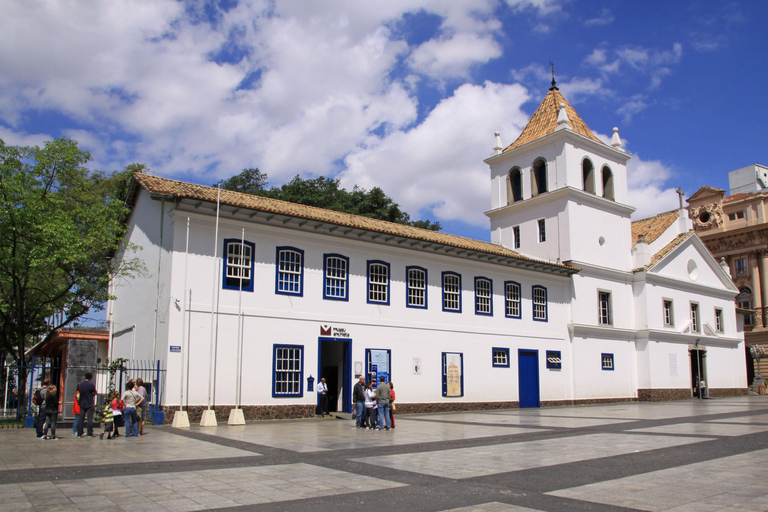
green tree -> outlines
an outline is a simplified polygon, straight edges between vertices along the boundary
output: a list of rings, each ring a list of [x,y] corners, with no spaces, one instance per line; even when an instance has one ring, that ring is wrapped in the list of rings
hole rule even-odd
[[[122,203],[127,189],[119,187],[128,171],[110,174],[90,171],[83,166],[91,159],[89,153],[80,150],[75,141],[61,138],[45,143],[44,148],[8,146],[0,139],[0,335],[1,351],[11,354],[20,366],[26,366],[25,349],[32,343],[51,338],[57,329],[70,325],[91,310],[101,310],[108,298],[109,276],[129,276],[141,270],[141,264],[135,259],[112,257],[131,248],[120,247],[125,228],[123,221],[128,212]],[[19,375],[23,383],[27,375]]]
[[[402,211],[397,204],[378,187],[374,187],[369,191],[357,186],[350,192],[340,186],[340,180],[322,177],[304,180],[298,174],[289,182],[279,187],[267,188],[267,175],[262,173],[257,169],[244,169],[241,173],[219,183],[223,189],[243,192],[326,209],[345,212],[436,231],[442,230],[440,223],[426,220],[411,221],[408,213]]]

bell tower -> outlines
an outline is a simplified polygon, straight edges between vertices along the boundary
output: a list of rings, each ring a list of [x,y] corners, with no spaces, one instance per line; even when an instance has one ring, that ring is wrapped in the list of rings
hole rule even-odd
[[[627,205],[627,184],[626,163],[631,156],[622,150],[617,128],[613,128],[613,136],[610,146],[597,138],[560,92],[553,80],[552,86],[520,135],[512,144],[504,148],[497,132],[494,154],[485,161],[491,169],[491,209],[486,213],[491,223],[491,241],[522,254],[558,263],[571,262],[576,266],[580,263],[623,271],[631,271],[631,214],[635,209]]]

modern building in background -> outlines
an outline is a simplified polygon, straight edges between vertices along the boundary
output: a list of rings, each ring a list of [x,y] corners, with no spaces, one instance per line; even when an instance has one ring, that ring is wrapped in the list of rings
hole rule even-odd
[[[130,190],[127,240],[138,246],[148,274],[112,284],[115,298],[110,304],[111,356],[162,360],[167,368],[163,397],[171,410],[184,407],[193,421],[210,407],[221,422],[235,406],[249,419],[314,415],[317,399],[313,386],[323,376],[329,384],[332,410],[351,411],[351,389],[357,374],[394,381],[398,392],[398,412],[461,410],[691,397],[700,379],[705,379],[711,396],[746,393],[746,369],[743,335],[733,304],[738,290],[692,229],[685,209],[632,223],[627,198],[626,160],[617,133],[611,146],[601,142],[553,85],[519,138],[505,148],[498,133],[492,155],[484,161],[490,166],[490,243],[368,218],[136,173]]]
[[[753,346],[768,347],[768,330],[765,325],[768,318],[768,168],[757,163],[729,173],[730,196],[722,189],[704,186],[688,199],[689,211],[696,232],[716,259],[723,259],[730,269],[731,276],[739,291],[736,304],[743,311],[746,346],[747,352]],[[760,368],[748,357],[748,383],[759,373],[765,375],[768,368],[768,361],[761,360]]]

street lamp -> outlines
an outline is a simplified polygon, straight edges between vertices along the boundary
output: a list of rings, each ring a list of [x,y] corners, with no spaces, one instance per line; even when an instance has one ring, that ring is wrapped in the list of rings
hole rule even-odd
[[[765,350],[762,346],[754,345],[750,347],[750,352],[751,356],[757,363],[758,375],[754,378],[753,383],[753,388],[757,389],[764,384],[764,380],[761,375],[760,370],[760,359],[765,357]]]

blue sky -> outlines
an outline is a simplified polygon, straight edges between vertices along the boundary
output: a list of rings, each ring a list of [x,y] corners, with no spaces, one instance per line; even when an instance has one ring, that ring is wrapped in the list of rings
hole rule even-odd
[[[215,2],[6,0],[0,24],[0,137],[8,144],[39,144],[59,135],[73,138],[94,155],[93,168],[116,171],[133,162],[146,163],[158,174],[208,185],[252,166],[268,174],[271,186],[282,184],[297,174],[309,178],[321,175],[341,178],[343,186],[381,187],[414,217],[441,221],[445,231],[488,240],[489,178],[483,159],[490,155],[494,131],[500,131],[504,145],[513,142],[549,87],[549,60],[553,60],[559,87],[593,131],[606,138],[617,125],[628,152],[634,155],[629,165],[630,201],[638,219],[676,207],[678,186],[690,195],[704,184],[727,189],[727,172],[754,163],[768,164],[765,105],[760,91],[768,81],[764,27],[768,17],[768,1],[699,1],[455,0],[242,2],[227,0]]]

